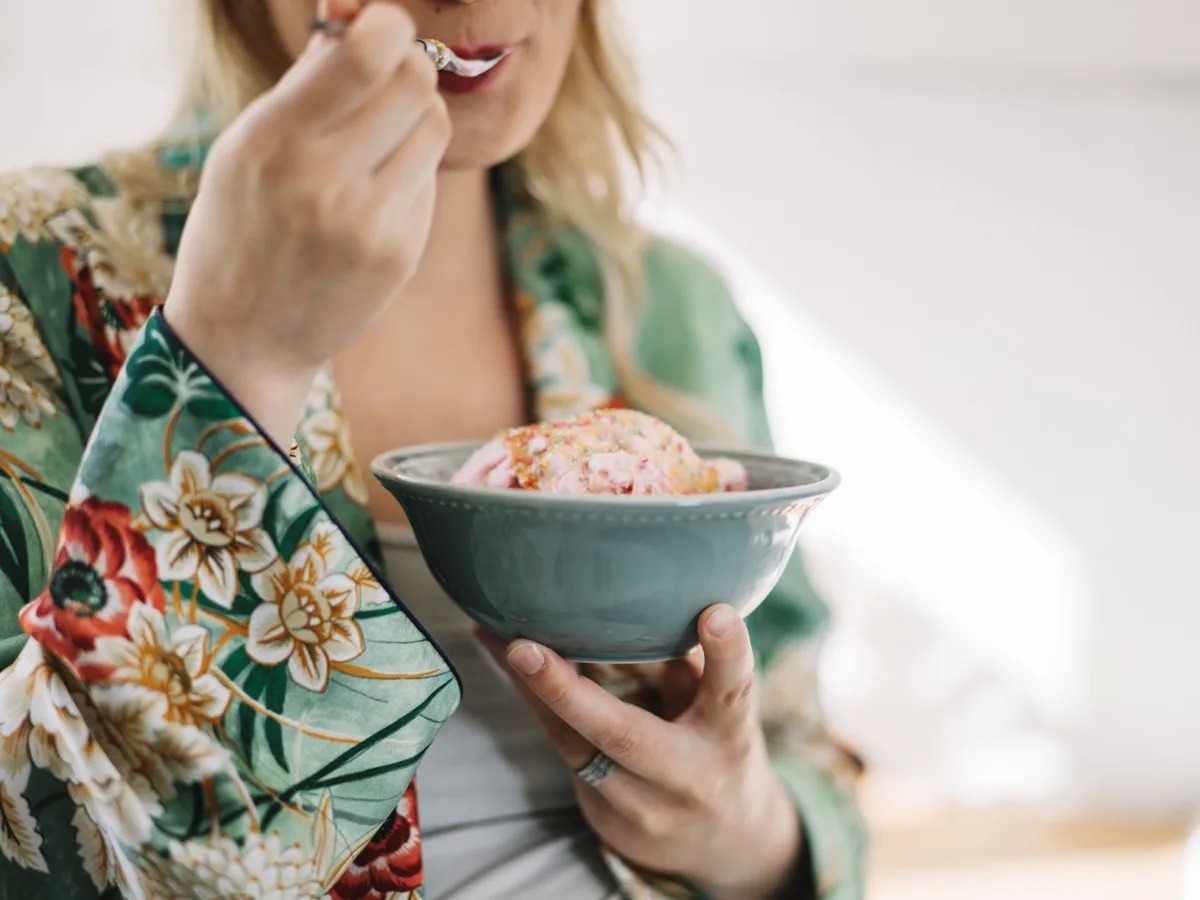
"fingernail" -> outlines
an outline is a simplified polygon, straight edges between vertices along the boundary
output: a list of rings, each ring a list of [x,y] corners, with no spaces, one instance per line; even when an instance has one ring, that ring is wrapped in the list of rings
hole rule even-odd
[[[712,636],[719,639],[723,639],[732,633],[736,624],[736,615],[729,606],[719,606],[712,612],[707,620],[707,629]]]
[[[536,675],[545,666],[545,656],[540,647],[528,642],[523,642],[518,644],[509,651],[507,656],[509,664],[517,671],[526,676]]]

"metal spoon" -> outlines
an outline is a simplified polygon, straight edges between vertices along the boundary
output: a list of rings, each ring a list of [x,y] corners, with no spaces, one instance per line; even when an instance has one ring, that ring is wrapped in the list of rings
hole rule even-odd
[[[491,70],[508,55],[509,51],[505,50],[490,58],[478,60],[464,60],[442,42],[435,39],[419,38],[417,42],[434,63],[438,69],[469,78],[479,77]],[[336,38],[342,36],[348,26],[347,22],[321,19],[315,19],[312,24],[312,30]]]

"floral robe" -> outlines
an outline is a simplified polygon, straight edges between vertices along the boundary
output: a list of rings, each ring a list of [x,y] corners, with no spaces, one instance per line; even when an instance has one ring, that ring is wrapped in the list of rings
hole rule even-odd
[[[156,310],[170,283],[172,259],[198,176],[194,159],[169,145],[78,170],[36,170],[0,180],[0,897],[420,897],[422,878],[414,772],[461,693],[454,667],[403,605],[403,585],[389,586],[376,565],[364,483],[329,374],[316,379],[292,449],[277,448],[175,336]],[[864,836],[849,793],[857,764],[826,735],[815,700],[815,649],[826,615],[797,562],[750,622],[764,682],[764,723],[778,772],[793,793],[804,825],[813,896],[834,900],[861,897]],[[553,419],[612,402],[620,390],[602,341],[605,290],[594,252],[580,234],[547,226],[529,209],[509,215],[505,238],[537,416]],[[753,443],[767,444],[758,348],[718,277],[685,251],[660,241],[646,252],[647,297],[637,352],[647,374],[704,402]],[[691,896],[686,886],[641,873],[606,855],[627,897]]]

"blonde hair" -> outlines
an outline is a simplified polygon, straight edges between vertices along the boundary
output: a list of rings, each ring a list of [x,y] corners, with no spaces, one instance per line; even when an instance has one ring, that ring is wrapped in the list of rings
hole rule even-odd
[[[595,246],[605,274],[606,343],[622,390],[632,406],[661,417],[695,439],[713,441],[740,440],[704,404],[649,377],[636,364],[635,344],[642,294],[642,262],[648,237],[633,217],[638,193],[666,141],[638,104],[634,67],[620,35],[613,0],[583,0],[577,36],[559,93],[545,122],[530,143],[512,163],[520,187],[551,221],[578,228]],[[292,61],[280,40],[265,0],[197,0],[200,17],[188,101],[190,111],[203,110],[217,129],[223,127],[282,76]]]

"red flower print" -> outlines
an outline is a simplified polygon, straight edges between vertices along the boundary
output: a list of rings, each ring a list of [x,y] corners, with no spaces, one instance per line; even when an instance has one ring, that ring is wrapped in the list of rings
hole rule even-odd
[[[127,636],[127,620],[134,603],[147,603],[160,612],[164,610],[164,594],[158,579],[154,551],[142,534],[133,529],[129,508],[119,503],[90,498],[66,510],[56,557],[47,589],[20,612],[21,627],[42,645],[73,663],[85,681],[102,680],[108,673],[108,665],[89,664],[88,658],[99,636]]]
[[[128,351],[141,327],[161,302],[160,298],[149,296],[111,297],[98,287],[91,268],[69,245],[62,249],[62,264],[74,288],[74,308],[79,323],[87,331],[101,363],[114,379],[124,363]]]
[[[417,812],[415,781],[401,798],[395,810],[376,833],[371,842],[357,855],[327,895],[334,900],[384,900],[393,894],[415,890],[423,884],[419,823]]]

